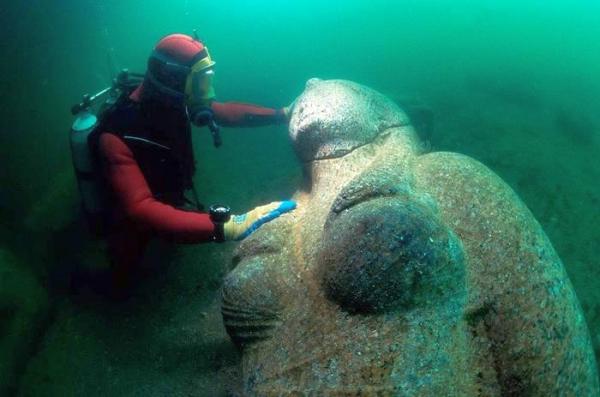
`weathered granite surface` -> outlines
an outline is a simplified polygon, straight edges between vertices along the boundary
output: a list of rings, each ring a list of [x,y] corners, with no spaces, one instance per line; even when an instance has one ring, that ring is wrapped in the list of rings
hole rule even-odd
[[[244,395],[393,395],[424,396],[564,395],[583,396],[598,395],[598,379],[589,336],[577,299],[558,256],[536,220],[511,189],[481,163],[456,153],[424,153],[406,115],[388,99],[368,88],[347,81],[311,79],[298,100],[290,124],[291,141],[305,166],[306,184],[295,194],[299,209],[264,226],[241,244],[234,259],[235,268],[226,278],[223,289],[222,315],[229,334],[243,352]]]

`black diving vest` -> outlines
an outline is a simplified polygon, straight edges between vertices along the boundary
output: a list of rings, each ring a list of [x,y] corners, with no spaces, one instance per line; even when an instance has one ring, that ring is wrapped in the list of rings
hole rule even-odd
[[[191,136],[191,127],[184,110],[166,107],[157,103],[140,103],[132,101],[127,98],[119,101],[101,116],[98,128],[92,133],[88,141],[99,162],[98,149],[98,139],[102,133],[111,133],[120,137],[132,152],[149,186],[154,198],[162,202],[178,207],[184,206],[186,202],[184,191],[193,188],[192,180],[195,170],[195,162],[193,152]],[[107,192],[111,193],[107,186]]]

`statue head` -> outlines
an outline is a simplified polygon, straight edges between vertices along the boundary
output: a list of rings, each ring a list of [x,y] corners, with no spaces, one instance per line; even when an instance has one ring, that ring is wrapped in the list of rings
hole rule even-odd
[[[233,261],[236,266],[224,280],[222,311],[227,332],[242,350],[244,395],[376,395],[482,395],[537,394],[552,395],[565,390],[574,395],[597,395],[598,384],[589,337],[561,265],[539,225],[514,194],[496,175],[468,157],[450,153],[421,153],[416,135],[404,113],[386,97],[370,89],[348,81],[311,79],[298,99],[289,124],[292,143],[309,174],[310,189],[301,188],[294,196],[299,208],[267,224],[240,244]],[[547,329],[562,329],[569,339],[549,333]]]
[[[279,381],[287,389],[305,391],[328,376],[334,389],[346,384],[359,388],[372,380],[361,380],[361,370],[379,371],[382,365],[370,363],[379,356],[389,367],[405,365],[413,353],[407,345],[414,342],[423,327],[436,329],[423,352],[435,349],[437,357],[448,368],[452,367],[449,349],[455,327],[450,327],[460,318],[465,297],[463,252],[459,239],[439,218],[437,207],[432,200],[413,191],[407,169],[411,160],[417,156],[416,137],[407,117],[394,103],[374,90],[348,81],[310,79],[296,104],[290,123],[290,136],[300,159],[309,164],[313,174],[311,190],[296,195],[299,207],[294,213],[265,225],[241,244],[233,261],[237,266],[226,278],[223,290],[223,316],[229,335],[244,351],[247,377],[260,387],[247,386],[246,392],[260,394],[277,390]],[[392,390],[393,382],[387,375],[375,382],[385,390]],[[410,364],[417,373],[426,365],[425,361]],[[303,372],[302,379],[294,379],[297,371]],[[448,341],[433,344],[434,338]],[[273,366],[262,359],[268,355]],[[320,366],[322,373],[313,369]]]

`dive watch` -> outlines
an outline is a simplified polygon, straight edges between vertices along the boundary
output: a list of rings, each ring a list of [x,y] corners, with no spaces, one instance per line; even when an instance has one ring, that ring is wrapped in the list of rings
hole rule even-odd
[[[209,209],[209,215],[211,220],[215,226],[214,241],[219,242],[225,242],[224,229],[224,223],[230,220],[231,214],[229,206],[219,205],[212,205]]]

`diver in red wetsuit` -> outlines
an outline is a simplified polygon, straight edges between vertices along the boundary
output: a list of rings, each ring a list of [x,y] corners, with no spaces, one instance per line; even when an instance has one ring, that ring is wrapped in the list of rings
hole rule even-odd
[[[102,119],[99,128],[90,136],[89,143],[97,158],[108,192],[110,206],[108,214],[108,250],[111,263],[113,287],[121,291],[128,286],[133,269],[139,262],[150,239],[157,237],[178,243],[197,243],[213,241],[238,240],[244,238],[263,224],[296,207],[292,201],[275,202],[255,209],[243,215],[229,216],[226,208],[215,208],[212,214],[184,209],[186,202],[185,192],[191,188],[195,167],[191,134],[191,124],[210,127],[213,133],[218,133],[218,126],[250,127],[271,124],[287,123],[289,108],[273,109],[239,103],[222,103],[215,101],[212,80],[214,62],[202,42],[187,35],[172,34],[159,41],[148,60],[148,67],[142,84],[129,95],[122,97]]]

